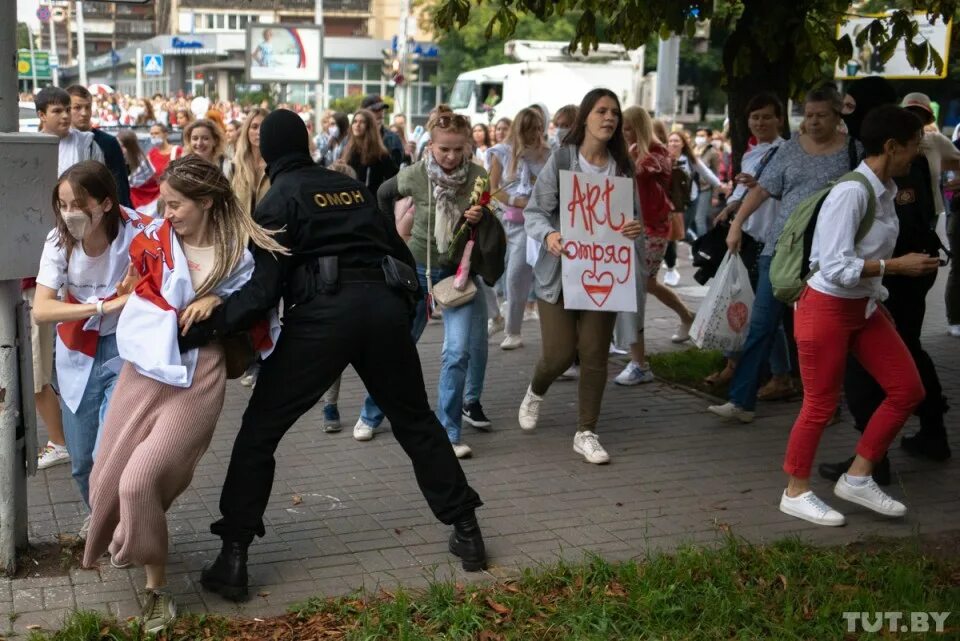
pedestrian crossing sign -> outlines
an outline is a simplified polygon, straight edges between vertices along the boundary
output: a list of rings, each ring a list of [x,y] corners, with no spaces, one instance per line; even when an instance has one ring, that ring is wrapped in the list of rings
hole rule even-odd
[[[163,75],[164,71],[163,55],[155,54],[145,54],[143,57],[143,70],[145,75]]]

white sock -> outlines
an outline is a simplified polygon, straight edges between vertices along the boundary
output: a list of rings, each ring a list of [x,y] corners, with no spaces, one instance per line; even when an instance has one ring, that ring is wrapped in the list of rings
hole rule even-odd
[[[848,473],[845,476],[847,483],[853,486],[859,487],[867,484],[871,477],[869,476],[855,476]]]

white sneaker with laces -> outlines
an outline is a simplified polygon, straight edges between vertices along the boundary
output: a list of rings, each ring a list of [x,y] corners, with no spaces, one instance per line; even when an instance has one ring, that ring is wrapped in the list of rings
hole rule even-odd
[[[664,275],[664,284],[671,287],[675,287],[680,284],[681,277],[679,271],[675,268],[671,269],[668,269]]]
[[[353,429],[353,438],[358,441],[370,441],[374,436],[374,428],[366,424],[362,419],[359,418]]]
[[[521,335],[515,335],[507,334],[504,339],[501,343],[500,348],[503,350],[513,350],[518,348],[523,347],[523,341]]]
[[[960,325],[950,325],[948,328],[948,334],[952,337],[960,338]]]
[[[534,320],[539,320],[539,316],[538,312],[536,308],[525,308],[523,320],[525,321]]]
[[[678,332],[671,337],[671,341],[678,344],[690,340],[690,330],[692,326],[692,323],[681,323]]]
[[[730,402],[720,405],[715,405],[707,407],[708,411],[724,419],[734,419],[745,424],[753,422],[755,416],[755,412],[745,410]]]
[[[781,499],[780,510],[784,513],[802,519],[815,524],[835,527],[845,525],[845,517],[817,497],[812,491],[808,491],[796,497],[789,497],[785,489]]]
[[[608,454],[600,444],[597,435],[591,431],[577,432],[574,438],[573,449],[576,453],[581,454],[587,462],[595,464],[604,464],[609,462],[610,458]]]
[[[452,445],[455,454],[458,459],[468,458],[472,456],[472,451],[470,447],[466,444],[461,442],[461,443]]]
[[[534,430],[537,426],[540,410],[541,403],[543,402],[544,398],[533,393],[529,386],[519,410],[519,415],[518,419],[521,429],[529,431]]]
[[[848,482],[846,474],[843,474],[837,482],[834,488],[834,494],[838,497],[865,507],[885,516],[894,517],[903,517],[908,510],[905,505],[895,500],[881,490],[871,476],[863,485],[854,485]]]
[[[37,466],[39,470],[47,469],[56,465],[66,463],[70,461],[70,455],[65,445],[58,445],[49,440],[46,445],[41,451],[38,457]]]
[[[613,380],[615,384],[623,386],[631,386],[653,382],[655,379],[653,372],[648,365],[644,366],[634,361],[630,361],[623,371]]]
[[[488,321],[488,337],[492,337],[505,329],[505,319],[501,315],[496,318],[490,319]]]

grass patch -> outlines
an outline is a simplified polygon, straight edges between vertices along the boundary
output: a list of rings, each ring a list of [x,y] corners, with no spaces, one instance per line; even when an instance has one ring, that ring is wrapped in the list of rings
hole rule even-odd
[[[820,549],[791,538],[768,546],[755,546],[728,535],[714,547],[685,547],[671,554],[657,554],[637,562],[612,563],[592,557],[579,564],[560,563],[525,572],[518,580],[487,586],[466,586],[438,581],[422,592],[399,591],[331,599],[315,598],[293,606],[286,615],[260,621],[211,616],[182,618],[171,631],[158,637],[166,641],[241,641],[372,640],[542,641],[645,639],[688,640],[742,639],[815,640],[874,638],[925,638],[905,633],[849,633],[842,612],[951,611],[960,603],[960,560],[953,554],[928,553],[929,545],[919,538]],[[92,613],[76,613],[57,634],[33,633],[29,641],[141,641],[136,628],[107,621]],[[960,638],[960,613],[954,611],[941,638]],[[953,532],[940,548],[956,549],[960,536]]]
[[[647,358],[657,378],[676,383],[725,399],[727,395],[727,385],[708,385],[703,382],[707,376],[719,370],[724,366],[725,359],[721,351],[714,350],[689,349],[682,351],[650,354]]]

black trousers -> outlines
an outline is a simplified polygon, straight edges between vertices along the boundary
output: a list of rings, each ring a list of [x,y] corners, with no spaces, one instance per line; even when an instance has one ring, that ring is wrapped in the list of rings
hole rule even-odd
[[[945,435],[944,416],[947,406],[942,387],[933,362],[928,353],[922,347],[920,339],[926,308],[925,299],[936,278],[935,274],[931,277],[918,278],[890,277],[885,279],[884,284],[889,292],[889,298],[884,304],[890,312],[899,334],[913,357],[926,392],[925,400],[917,407],[914,413],[920,420],[922,430],[932,436]],[[848,405],[857,429],[862,432],[877,408],[886,396],[879,385],[854,358],[850,356],[846,370],[844,387]]]
[[[276,462],[273,454],[286,431],[320,400],[321,396],[349,364],[354,367],[370,394],[391,422],[394,435],[412,461],[418,484],[432,511],[441,522],[449,524],[483,504],[475,491],[470,487],[443,428],[428,403],[419,356],[410,334],[409,306],[402,296],[382,283],[348,283],[335,295],[318,294],[311,302],[295,306],[285,318],[284,327],[274,352],[264,362],[234,446],[219,505],[223,518],[211,525],[211,531],[225,539],[249,542],[265,533],[263,515],[271,493]]]

